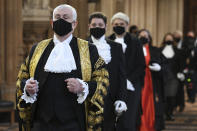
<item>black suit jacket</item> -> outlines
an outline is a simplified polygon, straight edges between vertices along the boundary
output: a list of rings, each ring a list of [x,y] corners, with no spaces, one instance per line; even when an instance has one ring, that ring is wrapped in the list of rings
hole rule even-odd
[[[115,123],[115,118],[116,116],[114,112],[114,103],[116,100],[120,100],[125,101],[127,92],[126,91],[126,79],[125,64],[124,55],[122,50],[122,46],[120,44],[108,39],[106,39],[107,43],[111,48],[111,58],[112,56],[110,63],[107,64],[106,67],[109,73],[109,79],[110,85],[108,89],[108,95],[106,96],[104,110],[104,131],[112,131],[114,130],[113,127]],[[91,38],[88,38],[89,42],[91,43],[93,42]]]

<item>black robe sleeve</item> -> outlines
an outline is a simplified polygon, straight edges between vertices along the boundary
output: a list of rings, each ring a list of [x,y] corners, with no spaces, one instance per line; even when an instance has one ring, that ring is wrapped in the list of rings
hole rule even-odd
[[[127,92],[126,85],[127,87],[126,78],[126,69],[125,71],[126,67],[125,62],[125,57],[124,55],[121,47],[118,47],[117,50],[118,53],[119,51],[118,55],[119,53],[119,58],[117,58],[119,62],[118,65],[119,63],[118,73],[119,71],[119,78],[120,82],[118,83],[120,83],[118,92],[116,100],[119,100],[126,101],[127,96]],[[121,46],[120,44],[119,46]]]
[[[127,47],[127,50],[125,50],[129,53],[126,53],[127,72],[127,77],[134,85],[134,87],[136,83],[140,83],[141,88],[144,84],[145,68],[146,64],[145,66],[145,60],[143,52],[143,50],[142,46],[137,38],[131,38]]]

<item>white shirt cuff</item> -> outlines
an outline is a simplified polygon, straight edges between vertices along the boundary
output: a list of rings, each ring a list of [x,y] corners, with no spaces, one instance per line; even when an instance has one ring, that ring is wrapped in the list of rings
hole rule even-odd
[[[82,80],[77,78],[78,81],[82,84],[82,88],[84,88],[83,92],[79,93],[77,93],[78,99],[77,100],[79,104],[82,104],[85,100],[87,96],[89,93],[89,87],[87,83]]]
[[[127,79],[127,90],[134,91],[135,91],[135,89],[132,83]]]
[[[30,80],[33,80],[33,78],[31,78],[27,80],[25,85],[23,95],[20,97],[24,100],[25,100],[26,103],[31,103],[31,104],[35,102],[37,99],[37,93],[33,94],[29,94],[29,96],[27,95],[26,90],[26,84],[29,83]],[[39,83],[36,79],[37,87],[37,92],[38,90],[38,85]]]

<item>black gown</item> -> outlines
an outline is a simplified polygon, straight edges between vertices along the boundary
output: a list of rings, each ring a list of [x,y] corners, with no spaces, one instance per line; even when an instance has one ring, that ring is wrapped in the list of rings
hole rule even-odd
[[[111,59],[110,63],[107,64],[106,67],[109,73],[109,79],[110,85],[108,89],[108,93],[105,99],[104,112],[104,131],[114,131],[115,129],[115,127],[116,117],[114,104],[116,100],[120,100],[125,101],[126,99],[127,92],[126,89],[126,77],[125,66],[124,55],[122,51],[122,46],[118,43],[115,42],[108,39],[106,39],[107,45],[108,43],[111,49],[110,51],[111,53]],[[92,43],[93,42],[91,38],[89,38],[90,43]]]
[[[29,56],[24,65],[23,63],[19,72],[17,83],[17,108],[19,111],[20,121],[23,127],[23,131],[29,130],[29,126],[36,128],[35,130],[50,130],[54,131],[56,130],[61,131],[66,130],[81,131],[85,131],[87,126],[86,119],[87,114],[86,108],[84,102],[82,104],[78,104],[77,99],[77,95],[69,92],[64,81],[67,78],[77,78],[82,79],[82,73],[81,58],[80,60],[81,55],[79,49],[77,37],[73,37],[70,44],[76,64],[77,69],[72,71],[69,73],[52,73],[44,71],[44,67],[49,56],[54,46],[53,40],[51,40],[45,49],[41,56],[35,69],[34,79],[39,82],[39,90],[37,98],[37,101],[32,104],[26,104],[21,98],[21,97],[26,80],[31,76],[29,76],[31,68],[29,66],[30,61],[38,44],[33,46]],[[86,100],[92,99],[93,100],[92,104],[88,106],[88,110],[91,110],[97,112],[101,112],[94,117],[95,119],[102,118],[97,124],[93,119],[90,124],[95,125],[94,129],[100,128],[103,120],[102,115],[102,109],[105,105],[102,102],[107,91],[106,87],[108,86],[108,73],[105,69],[104,61],[100,59],[96,48],[94,45],[88,44],[90,55],[91,76],[91,80],[87,81],[89,88],[89,92],[88,96]],[[99,108],[99,109],[94,105],[95,101]],[[88,114],[88,119],[93,116]],[[40,123],[42,124],[40,126],[35,124]]]
[[[137,38],[133,37],[128,33],[126,33],[126,34],[124,37],[124,41],[127,46],[125,53],[126,69],[127,78],[133,85],[135,89],[135,91],[134,92],[127,90],[127,104],[128,110],[120,117],[118,122],[117,125],[117,130],[122,131],[122,130],[127,131],[133,131],[137,130],[137,127],[140,123],[141,105],[140,106],[141,96],[141,90],[144,84],[145,68],[145,61],[143,53],[142,46]],[[113,35],[109,36],[109,39],[113,40],[117,39],[116,38],[115,34],[111,34]]]
[[[174,46],[172,47],[174,51],[174,56],[171,58],[166,58],[162,53],[163,59],[163,72],[162,70],[163,78],[163,82],[165,98],[165,109],[166,119],[168,120],[172,120],[172,117],[173,111],[176,105],[176,97],[178,89],[180,82],[179,84],[179,79],[177,77],[177,73],[182,72],[183,70],[183,61],[181,57],[181,51],[179,50]],[[163,51],[164,47],[162,47],[161,49],[161,53]]]
[[[150,60],[150,64],[153,63],[158,63],[161,67],[161,71],[151,71],[152,81],[153,85],[154,97],[155,115],[155,130],[159,131],[163,129],[164,129],[165,125],[164,124],[164,103],[165,99],[163,83],[163,73],[162,75],[163,69],[163,57],[160,51],[160,49],[152,46],[149,46],[150,54],[151,58]]]

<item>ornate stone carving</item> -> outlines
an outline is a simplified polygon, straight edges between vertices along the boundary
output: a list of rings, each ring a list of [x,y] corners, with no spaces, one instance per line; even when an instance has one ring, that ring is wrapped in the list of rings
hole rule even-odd
[[[50,8],[48,7],[50,7],[49,3],[50,5],[50,1],[48,0],[23,0],[23,21],[48,21],[50,17]]]

